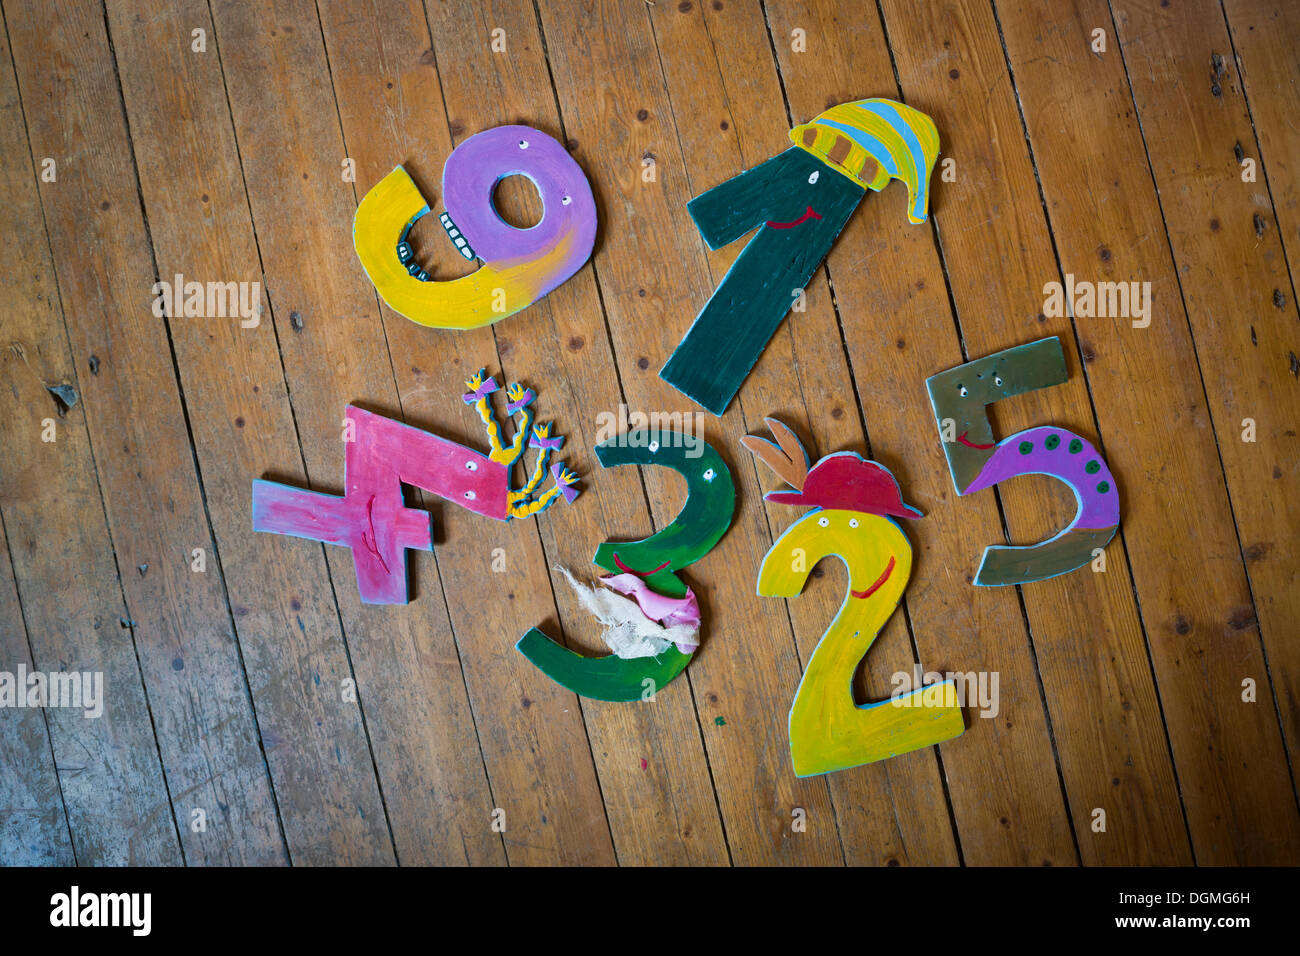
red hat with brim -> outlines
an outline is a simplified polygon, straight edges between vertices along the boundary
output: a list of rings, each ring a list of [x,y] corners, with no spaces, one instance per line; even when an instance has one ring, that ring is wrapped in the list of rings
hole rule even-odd
[[[765,494],[766,501],[801,506],[856,511],[870,514],[915,519],[923,516],[919,510],[903,502],[898,482],[887,469],[852,452],[842,452],[825,457],[808,472],[802,491],[778,491]]]

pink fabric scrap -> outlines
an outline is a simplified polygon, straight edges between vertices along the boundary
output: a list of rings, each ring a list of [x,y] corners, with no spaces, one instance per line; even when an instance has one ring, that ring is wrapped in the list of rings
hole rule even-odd
[[[688,626],[698,631],[701,621],[697,599],[693,591],[688,588],[686,596],[682,598],[673,598],[661,595],[651,589],[640,576],[630,573],[600,577],[601,582],[615,591],[635,599],[643,614],[667,627],[678,626]],[[692,653],[699,645],[679,644],[679,649],[684,653]]]

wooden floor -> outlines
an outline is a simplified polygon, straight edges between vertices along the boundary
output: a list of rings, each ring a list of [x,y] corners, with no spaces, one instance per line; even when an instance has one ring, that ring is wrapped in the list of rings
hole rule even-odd
[[[1287,0],[879,0],[638,0],[513,2],[142,0],[3,0],[0,113],[3,334],[0,422],[0,671],[102,671],[107,708],[97,720],[68,709],[0,709],[0,862],[103,864],[1297,864],[1300,834],[1293,763],[1300,740],[1300,337],[1292,265],[1300,255],[1300,8]],[[725,416],[704,426],[737,475],[738,517],[719,547],[684,574],[703,601],[706,640],[688,671],[648,704],[579,700],[538,673],[512,646],[533,625],[594,653],[597,628],[550,567],[562,563],[589,581],[597,543],[646,535],[680,508],[681,485],[661,469],[601,469],[591,452],[601,412],[693,410],[656,373],[743,244],[709,254],[685,211],[687,199],[786,148],[788,128],[839,102],[873,96],[902,99],[933,116],[943,141],[929,224],[910,227],[901,185],[867,197]],[[793,777],[785,721],[804,663],[843,598],[844,571],[827,561],[799,599],[755,597],[758,561],[795,510],[760,500],[777,483],[737,446],[772,413],[791,423],[815,453],[859,449],[892,468],[926,519],[908,524],[917,562],[905,600],[865,660],[862,693],[886,697],[895,671],[996,673],[1000,710],[944,745],[822,778]],[[543,301],[493,327],[462,333],[424,329],[381,307],[351,248],[358,199],[399,162],[435,201],[447,152],[471,133],[503,123],[532,124],[564,141],[592,180],[602,224],[592,262]],[[538,389],[540,415],[556,420],[585,493],[534,521],[493,522],[430,499],[437,550],[413,556],[411,605],[361,606],[348,550],[251,531],[250,482],[264,475],[337,493],[342,484],[341,418],[351,401],[476,445],[484,440],[461,384],[478,367]],[[1097,440],[1118,479],[1125,512],[1105,565],[1017,589],[969,586],[985,544],[1038,541],[1069,521],[1074,499],[1050,478],[1026,478],[968,498],[955,496],[923,383],[935,371],[1049,334],[1063,339],[1070,382],[995,406],[997,433],[1052,422]],[[153,284],[179,273],[191,281],[262,282],[263,322],[153,316]],[[1151,322],[1046,316],[1044,285],[1064,278],[1151,283]],[[464,269],[436,225],[419,224],[419,256],[442,277]],[[502,190],[508,216],[531,212],[522,190]]]

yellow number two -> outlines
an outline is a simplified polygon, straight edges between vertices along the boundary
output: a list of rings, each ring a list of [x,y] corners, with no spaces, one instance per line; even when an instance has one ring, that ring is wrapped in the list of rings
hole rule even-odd
[[[741,442],[797,490],[768,493],[766,500],[814,508],[786,530],[767,553],[759,570],[758,595],[791,598],[800,594],[812,569],[823,557],[838,555],[850,572],[846,601],[824,634],[807,665],[789,716],[791,756],[796,775],[805,777],[874,762],[954,738],[965,730],[953,680],[932,684],[881,702],[858,706],[853,699],[853,673],[901,599],[911,573],[912,545],[894,517],[919,518],[921,512],[903,503],[897,482],[886,468],[849,451],[826,456],[809,470],[807,456],[794,434],[778,420],[766,419],[778,444],[748,435]]]

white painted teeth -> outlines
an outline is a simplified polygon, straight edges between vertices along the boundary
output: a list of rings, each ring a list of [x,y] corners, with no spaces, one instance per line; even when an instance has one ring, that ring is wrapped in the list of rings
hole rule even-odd
[[[439,217],[445,230],[462,256],[468,260],[472,260],[476,258],[475,254],[448,214],[444,211]]]

